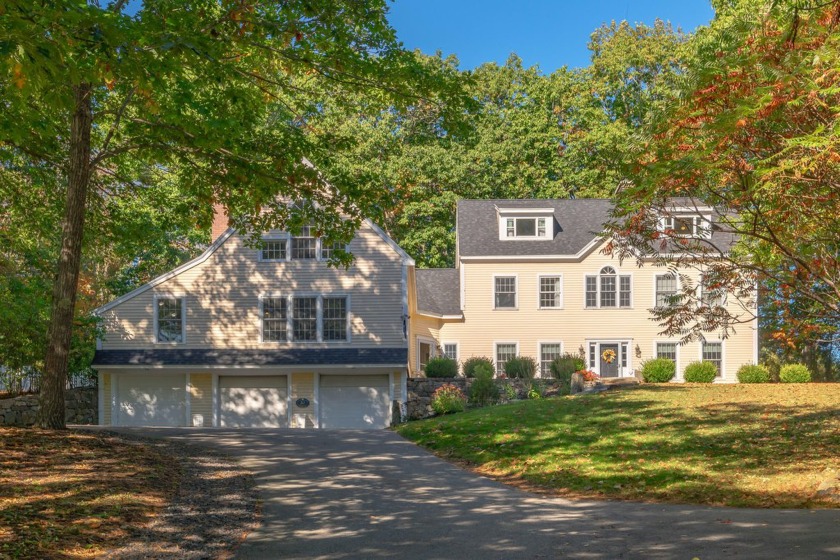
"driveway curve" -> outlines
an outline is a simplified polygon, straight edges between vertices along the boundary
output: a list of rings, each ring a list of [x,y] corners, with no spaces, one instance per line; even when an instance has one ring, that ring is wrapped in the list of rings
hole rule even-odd
[[[574,501],[533,495],[467,472],[438,458],[390,431],[170,429],[120,429],[143,436],[171,438],[211,446],[240,460],[255,476],[262,503],[262,523],[237,549],[237,559],[366,559],[389,558],[412,559],[638,559],[807,559],[840,558],[840,510],[761,510],[601,501]]]

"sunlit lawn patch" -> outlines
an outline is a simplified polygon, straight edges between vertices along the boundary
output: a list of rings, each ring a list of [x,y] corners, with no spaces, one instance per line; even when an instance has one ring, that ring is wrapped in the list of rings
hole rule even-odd
[[[568,397],[522,402],[406,424],[397,429],[401,434],[445,457],[466,463],[478,472],[533,489],[569,496],[610,498],[757,507],[837,507],[813,496],[826,468],[840,468],[840,384],[804,384],[800,385],[674,385],[636,388],[574,398]]]
[[[0,558],[87,558],[97,556],[113,546],[118,546],[131,526],[149,521],[174,493],[179,477],[177,464],[150,447],[124,443],[113,437],[89,433],[0,428]]]

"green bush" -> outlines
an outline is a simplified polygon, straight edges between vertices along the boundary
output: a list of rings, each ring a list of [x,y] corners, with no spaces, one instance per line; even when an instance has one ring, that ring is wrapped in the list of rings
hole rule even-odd
[[[480,406],[491,404],[498,402],[500,395],[499,389],[494,380],[494,370],[491,366],[485,363],[480,363],[474,368],[473,372],[475,378],[469,389],[469,399],[471,403]]]
[[[427,378],[452,378],[458,376],[458,365],[455,360],[442,356],[431,358],[426,365],[424,370]]]
[[[737,378],[740,383],[766,383],[770,382],[770,371],[764,366],[760,365],[744,364],[739,369],[737,372]]]
[[[800,364],[789,364],[781,367],[779,375],[780,381],[784,383],[807,383],[811,381],[811,374],[807,366]]]
[[[574,372],[585,369],[586,365],[585,360],[574,354],[567,353],[552,361],[550,366],[551,374],[559,383],[561,392],[567,393],[570,391],[571,377]]]
[[[467,398],[459,388],[451,384],[447,384],[440,387],[434,392],[431,402],[432,409],[438,414],[445,414],[465,411]]]
[[[495,371],[495,365],[492,359],[481,356],[475,356],[469,358],[463,362],[463,372],[465,377],[470,378],[476,377],[475,373],[476,367],[484,365],[488,367],[491,373]]]
[[[505,364],[505,373],[508,378],[532,379],[535,377],[537,366],[535,359],[529,356],[519,356],[509,359]]]
[[[684,372],[684,378],[686,382],[703,383],[712,383],[715,379],[717,375],[717,369],[713,363],[708,361],[702,362],[698,360],[687,365]]]
[[[665,358],[656,358],[645,361],[642,365],[641,373],[645,382],[650,383],[666,383],[670,381],[674,378],[676,371],[676,365],[673,360]]]

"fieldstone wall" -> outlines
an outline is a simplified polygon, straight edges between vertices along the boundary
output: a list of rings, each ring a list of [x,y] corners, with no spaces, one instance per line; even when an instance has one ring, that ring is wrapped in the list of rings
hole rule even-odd
[[[65,391],[66,413],[65,418],[68,423],[79,424],[98,424],[98,393],[96,388],[78,388]],[[6,399],[0,399],[0,426],[14,426],[25,427],[32,426],[35,422],[39,407],[38,394],[29,394]]]
[[[470,378],[456,377],[458,378],[408,378],[407,383],[407,391],[406,414],[407,420],[416,420],[431,417],[435,415],[431,405],[431,398],[435,391],[443,385],[452,384],[459,388],[464,394],[468,394],[469,388],[474,380]],[[544,392],[556,392],[556,383],[549,379],[534,379],[529,382],[519,379],[494,379],[495,383],[499,386],[502,403],[512,400],[527,398],[528,389],[530,384],[542,386]]]

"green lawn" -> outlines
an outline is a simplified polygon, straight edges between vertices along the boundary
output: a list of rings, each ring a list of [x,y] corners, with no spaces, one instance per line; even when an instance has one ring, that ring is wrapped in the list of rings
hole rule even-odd
[[[757,507],[838,507],[813,496],[826,468],[840,468],[840,384],[774,384],[770,385],[686,385],[646,386],[574,398],[566,397],[521,402],[411,423],[398,427],[398,432],[445,458],[465,464],[479,473],[534,490],[569,496]]]

